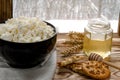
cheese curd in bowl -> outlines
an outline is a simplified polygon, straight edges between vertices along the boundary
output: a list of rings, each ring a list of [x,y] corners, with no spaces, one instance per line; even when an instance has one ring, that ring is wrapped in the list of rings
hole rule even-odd
[[[35,42],[44,40],[50,38],[52,35],[53,37],[54,32],[53,28],[46,23],[42,21],[38,18],[34,17],[33,18],[19,17],[21,18],[17,18],[9,19],[8,22],[7,20],[5,24],[0,24],[0,38],[6,40],[16,42],[24,43]]]
[[[3,57],[8,65],[15,68],[30,68],[35,66],[44,62],[48,56],[48,55],[52,55],[51,54],[54,49],[57,37],[57,35],[56,28],[51,24],[47,22],[43,21],[42,21],[38,18],[18,17],[20,18],[13,18],[6,21],[5,23],[1,24],[0,25],[0,53],[1,57]]]

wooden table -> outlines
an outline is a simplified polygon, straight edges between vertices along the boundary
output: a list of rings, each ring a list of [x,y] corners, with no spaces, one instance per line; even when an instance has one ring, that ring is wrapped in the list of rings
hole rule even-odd
[[[55,80],[94,80],[92,79],[91,79],[83,75],[78,74],[66,69],[62,69],[57,66],[54,78],[52,79]],[[110,61],[115,64],[115,65],[120,66],[120,37],[115,33],[114,32],[113,37],[112,52],[110,56]],[[60,55],[59,57],[60,54],[58,53],[66,48],[63,46],[61,47],[57,44],[63,39],[67,39],[68,38],[66,34],[64,33],[60,33],[62,34],[58,34],[57,42],[56,47],[57,52],[57,56],[58,62],[60,59]],[[110,66],[111,74],[110,78],[106,79],[109,80],[120,80],[120,71],[111,67]]]

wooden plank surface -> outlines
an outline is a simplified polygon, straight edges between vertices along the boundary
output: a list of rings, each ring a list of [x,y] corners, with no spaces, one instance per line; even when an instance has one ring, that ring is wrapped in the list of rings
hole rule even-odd
[[[73,72],[69,70],[60,68],[57,66],[54,78],[53,80],[94,80],[92,79],[91,79],[81,74],[78,74]],[[112,51],[110,57],[110,62],[114,63],[115,65],[120,66],[120,37],[116,34],[114,34],[113,37]],[[60,41],[64,40],[62,39],[67,39],[68,38],[66,34],[58,34],[57,43],[56,47],[57,53],[57,57],[58,61],[61,60],[60,54],[59,53],[63,50],[66,48],[63,46],[61,47],[58,45]],[[120,71],[111,67],[110,66],[111,76],[107,79],[105,80],[119,80],[120,78]]]
[[[0,23],[1,23],[12,17],[13,13],[12,14],[13,6],[12,8],[13,4],[12,6],[12,0],[0,0]]]

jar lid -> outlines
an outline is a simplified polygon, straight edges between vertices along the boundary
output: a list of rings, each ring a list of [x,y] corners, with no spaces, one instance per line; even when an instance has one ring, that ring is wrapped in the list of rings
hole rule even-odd
[[[97,19],[92,19],[88,21],[88,27],[93,30],[104,30],[102,31],[106,30],[109,30],[110,28],[110,24],[108,20],[103,18],[95,18]]]

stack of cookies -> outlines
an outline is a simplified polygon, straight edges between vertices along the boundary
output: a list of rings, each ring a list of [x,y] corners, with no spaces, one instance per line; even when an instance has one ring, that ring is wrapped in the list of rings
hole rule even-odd
[[[94,79],[98,79],[101,80],[105,79],[109,77],[111,72],[110,71],[108,65],[105,64],[101,62],[97,61],[88,61],[80,62],[80,60],[81,60],[85,57],[83,56],[76,56],[78,55],[74,56],[76,55],[69,57],[63,59],[62,61],[58,62],[58,66],[61,67],[63,67],[71,70],[79,74],[85,74],[83,75],[88,76]]]

